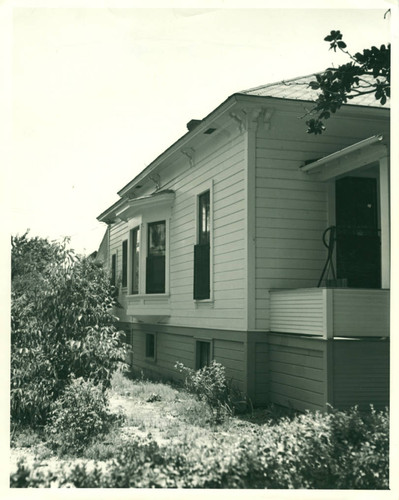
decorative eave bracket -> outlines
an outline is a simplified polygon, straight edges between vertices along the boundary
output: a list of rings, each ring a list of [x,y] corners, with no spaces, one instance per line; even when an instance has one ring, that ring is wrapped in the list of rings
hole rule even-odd
[[[187,157],[189,161],[189,164],[191,168],[194,166],[195,162],[195,151],[192,147],[181,150],[181,153]]]

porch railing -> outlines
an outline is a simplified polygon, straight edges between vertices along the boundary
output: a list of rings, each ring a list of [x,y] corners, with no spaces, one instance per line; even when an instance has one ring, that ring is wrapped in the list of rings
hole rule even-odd
[[[296,333],[306,335],[316,335],[324,338],[343,337],[389,337],[389,290],[385,289],[318,288],[307,288],[309,289],[275,290],[270,290],[270,330],[274,332],[289,333]]]

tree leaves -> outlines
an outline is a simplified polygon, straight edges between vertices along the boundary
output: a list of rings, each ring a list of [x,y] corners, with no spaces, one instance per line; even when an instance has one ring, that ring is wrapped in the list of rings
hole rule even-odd
[[[308,114],[317,116],[306,121],[308,127],[307,132],[317,135],[323,133],[326,129],[323,120],[329,119],[332,114],[339,110],[342,105],[359,96],[367,94],[374,94],[375,98],[381,105],[385,105],[390,95],[390,44],[379,47],[374,46],[352,55],[344,49],[348,46],[342,39],[342,33],[338,30],[333,30],[323,39],[330,43],[330,49],[336,50],[337,48],[349,56],[350,62],[334,68],[329,68],[323,72],[315,75],[316,79],[309,82],[308,87],[320,93],[315,102],[315,106]]]
[[[12,269],[11,342],[11,411],[13,420],[34,425],[44,422],[52,402],[61,394],[72,375],[93,380],[95,384],[109,385],[111,374],[123,360],[125,351],[121,335],[114,327],[115,319],[110,312],[113,303],[109,278],[99,266],[88,258],[78,256],[63,243],[53,243],[41,238],[30,238],[26,234],[12,238]],[[23,388],[23,392],[16,391],[12,388]]]

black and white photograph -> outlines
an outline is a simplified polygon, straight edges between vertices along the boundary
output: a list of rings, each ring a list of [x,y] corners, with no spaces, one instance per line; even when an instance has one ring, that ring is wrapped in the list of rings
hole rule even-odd
[[[395,221],[398,205],[393,194],[398,163],[397,127],[391,125],[391,50],[398,45],[398,4],[388,1],[297,3],[224,2],[82,2],[5,2],[0,23],[5,41],[3,92],[5,161],[1,171],[6,270],[4,292],[7,340],[3,354],[5,459],[7,498],[25,498],[41,487],[56,495],[70,488],[94,496],[126,494],[126,498],[183,498],[201,494],[274,499],[290,492],[300,498],[398,498],[397,458],[399,443],[393,419],[398,418],[394,369],[395,330],[391,315],[395,308]],[[398,102],[394,92],[392,114],[397,120]]]

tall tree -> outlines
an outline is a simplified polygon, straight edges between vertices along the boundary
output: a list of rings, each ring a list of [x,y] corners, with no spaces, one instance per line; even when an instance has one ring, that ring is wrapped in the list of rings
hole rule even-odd
[[[322,73],[316,74],[315,79],[309,83],[309,87],[320,92],[315,102],[315,106],[308,113],[316,117],[307,119],[308,133],[321,134],[326,128],[323,120],[327,119],[349,101],[366,94],[374,94],[375,98],[381,105],[385,105],[390,95],[390,45],[382,45],[378,48],[374,46],[352,55],[347,49],[347,45],[343,40],[343,36],[339,30],[334,30],[323,39],[330,43],[330,50],[339,50],[347,55],[351,61],[336,68],[329,68]]]

